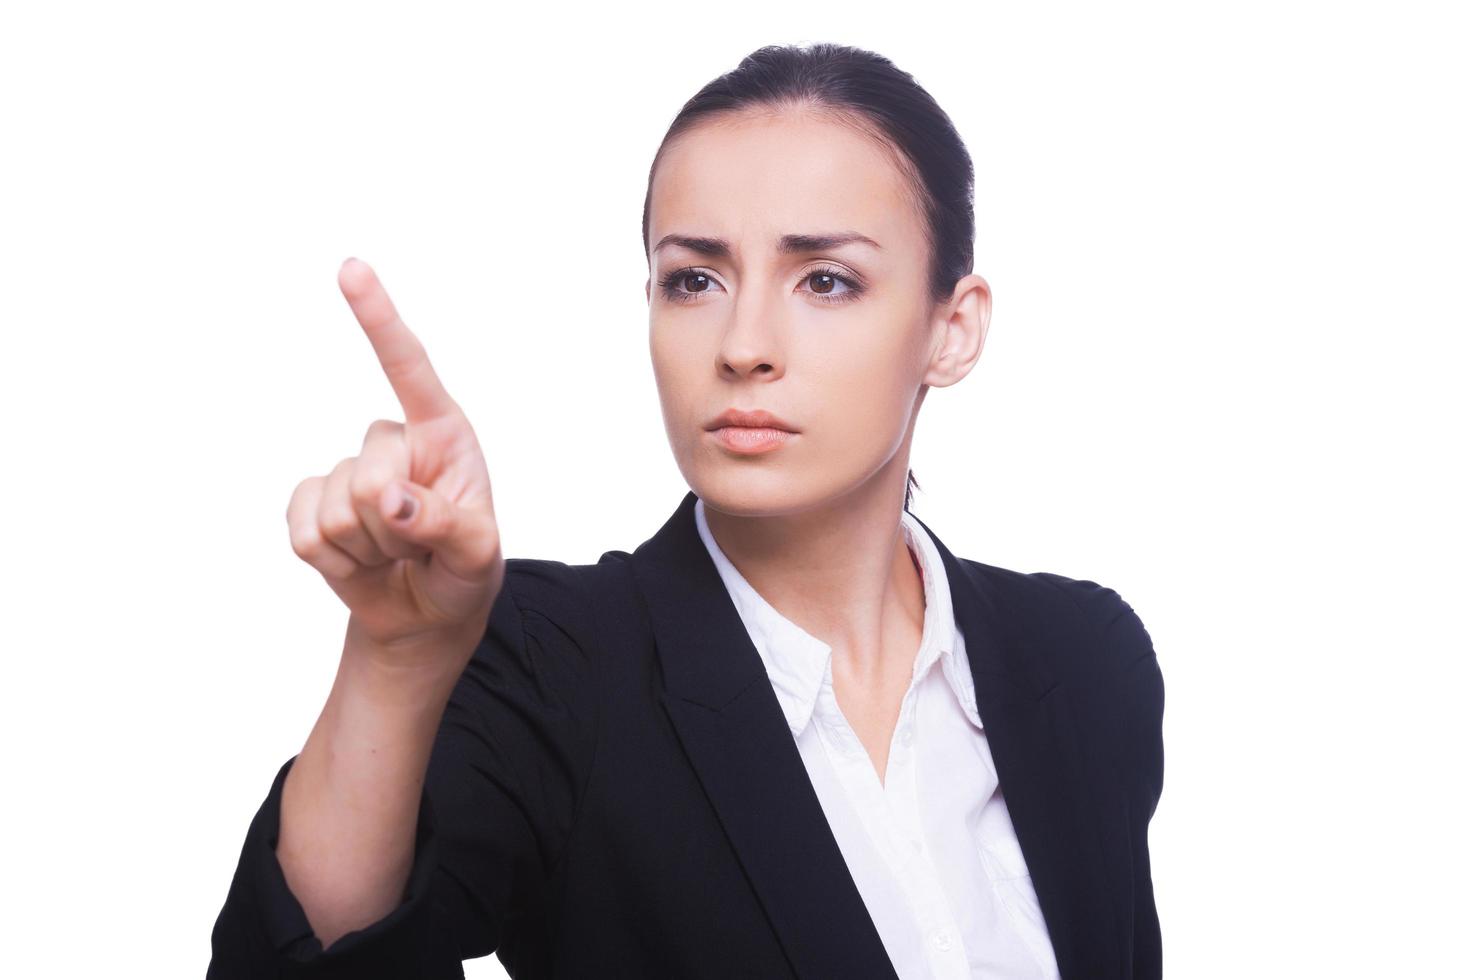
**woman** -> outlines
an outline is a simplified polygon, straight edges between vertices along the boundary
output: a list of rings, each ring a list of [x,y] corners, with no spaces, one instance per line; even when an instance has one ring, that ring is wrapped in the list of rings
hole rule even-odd
[[[301,754],[284,763],[251,826],[214,937],[210,977],[461,977],[461,960],[497,952],[512,975],[528,977],[1157,977],[1162,971],[1146,834],[1162,785],[1162,681],[1146,629],[1116,592],[1089,581],[1011,571],[955,556],[908,508],[913,427],[928,388],[956,384],[975,366],[989,321],[989,288],[972,270],[972,162],[945,114],[909,76],[869,51],[821,45],[761,48],[684,105],[653,161],[644,212],[651,352],[669,440],[691,490],[659,531],[632,552],[609,551],[593,566],[501,557],[488,475],[473,432],[369,267],[349,259],[339,281],[402,404],[405,423],[374,422],[359,456],[299,485],[287,511],[292,543],[352,610],[338,677]]]

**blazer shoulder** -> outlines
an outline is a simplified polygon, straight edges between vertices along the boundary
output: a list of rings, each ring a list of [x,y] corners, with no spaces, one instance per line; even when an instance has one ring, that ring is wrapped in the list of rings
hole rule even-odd
[[[1020,621],[1018,627],[1031,634],[1059,639],[1063,648],[1084,653],[1094,667],[1122,671],[1156,656],[1151,636],[1133,607],[1114,589],[1090,579],[1072,577],[1049,571],[1024,572],[969,559],[962,559],[1005,615]]]
[[[625,551],[608,551],[595,563],[569,563],[558,560],[523,557],[506,558],[504,589],[523,612],[529,611],[569,631],[590,630],[595,635],[597,613],[624,596],[630,597],[631,575],[625,560],[631,556]]]
[[[1135,790],[1136,811],[1149,819],[1157,806],[1162,787],[1163,759],[1162,726],[1165,698],[1163,678],[1150,634],[1134,609],[1116,590],[1095,581],[1048,572],[1022,572],[963,559],[995,605],[1011,643],[1056,665],[1062,677],[1067,679],[1090,744],[1116,761],[1118,782]]]

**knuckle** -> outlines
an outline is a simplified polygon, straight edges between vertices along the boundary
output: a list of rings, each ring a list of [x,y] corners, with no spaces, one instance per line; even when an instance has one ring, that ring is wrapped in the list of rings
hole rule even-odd
[[[300,558],[308,562],[312,561],[321,552],[322,540],[314,528],[301,528],[293,527],[290,536],[290,540],[293,551]]]
[[[402,423],[387,419],[375,419],[369,426],[363,440],[363,449],[365,450],[374,445],[379,445],[390,442],[395,439],[401,439],[405,428]]]
[[[360,522],[354,508],[334,504],[324,506],[318,519],[319,533],[325,537],[335,539],[350,536],[360,527]]]
[[[368,428],[369,435],[388,434],[392,434],[402,430],[403,424],[393,420],[380,418],[373,421]]]
[[[302,480],[296,485],[291,494],[285,512],[285,516],[288,524],[292,523],[296,513],[306,506],[308,501],[317,493],[319,485],[325,480],[319,476],[313,476]]]
[[[348,484],[350,495],[355,504],[376,509],[378,498],[382,490],[394,477],[393,469],[382,461],[365,462],[355,467]]]

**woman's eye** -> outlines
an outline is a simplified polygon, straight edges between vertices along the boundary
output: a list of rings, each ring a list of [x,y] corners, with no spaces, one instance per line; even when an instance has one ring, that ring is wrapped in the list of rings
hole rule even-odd
[[[833,269],[823,268],[806,273],[801,280],[801,285],[810,285],[806,291],[822,302],[830,304],[845,302],[855,298],[863,291],[863,287],[855,280]],[[671,301],[687,303],[696,300],[699,295],[724,288],[711,277],[693,268],[684,268],[670,272],[658,281],[662,294]]]
[[[851,299],[861,292],[861,288],[855,281],[833,269],[821,269],[808,273],[802,280],[802,284],[811,283],[811,292],[826,302],[840,302]]]
[[[707,275],[691,269],[680,269],[670,273],[658,281],[664,297],[677,302],[690,302],[700,294],[711,291],[718,286],[717,282]]]

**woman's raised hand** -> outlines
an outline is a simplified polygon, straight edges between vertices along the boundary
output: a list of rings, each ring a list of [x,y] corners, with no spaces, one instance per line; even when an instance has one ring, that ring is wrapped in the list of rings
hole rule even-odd
[[[443,647],[468,656],[481,634],[505,575],[485,458],[467,418],[443,387],[418,338],[406,327],[373,270],[358,259],[348,259],[339,270],[338,284],[373,347],[404,412],[405,422],[378,419],[369,426],[359,455],[343,459],[327,475],[309,477],[295,488],[286,515],[295,554],[317,569],[350,610],[349,636],[383,655],[416,665]]]

